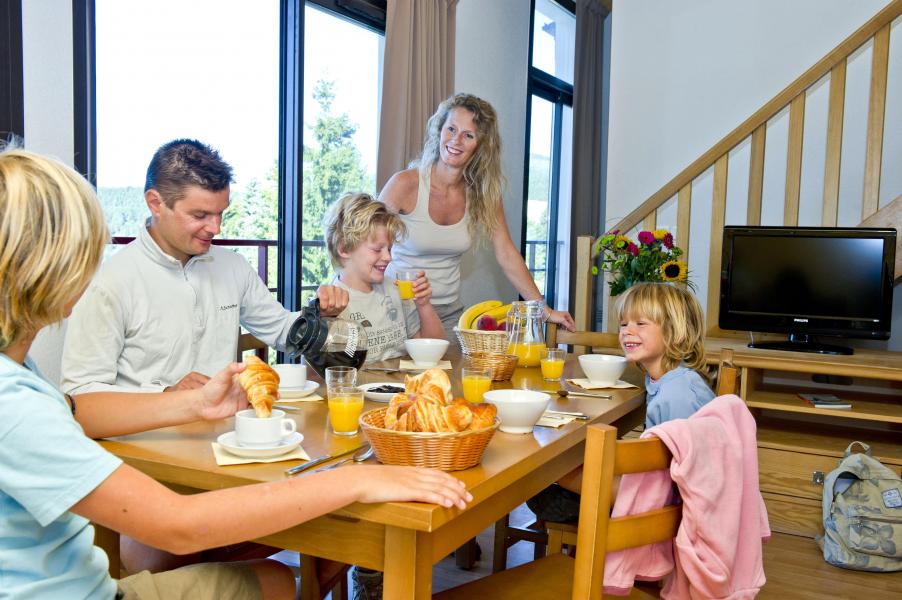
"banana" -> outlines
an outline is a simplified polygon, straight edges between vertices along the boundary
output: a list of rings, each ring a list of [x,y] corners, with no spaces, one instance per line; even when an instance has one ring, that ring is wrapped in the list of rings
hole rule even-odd
[[[506,320],[507,314],[511,307],[511,304],[506,304],[491,308],[476,316],[473,321],[470,328],[475,327],[475,323],[481,316],[490,316],[498,323],[502,323]]]
[[[501,306],[501,301],[495,300],[487,300],[473,305],[463,311],[463,312],[459,318],[458,325],[459,329],[470,329],[472,325],[478,317],[482,315],[486,311]]]

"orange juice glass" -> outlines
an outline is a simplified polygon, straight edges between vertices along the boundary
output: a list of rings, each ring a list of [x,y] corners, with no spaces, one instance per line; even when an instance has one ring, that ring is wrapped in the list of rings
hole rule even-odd
[[[328,397],[329,419],[335,434],[340,435],[355,435],[358,431],[358,421],[363,409],[364,403],[363,391],[355,387],[338,387],[328,391]]]
[[[547,381],[553,381],[558,380],[562,377],[565,363],[565,351],[561,349],[551,348],[546,351],[542,356],[540,360],[541,371],[543,378]]]
[[[540,359],[545,349],[545,344],[541,342],[526,342],[522,343],[518,342],[510,345],[508,350],[508,354],[514,354],[518,356],[519,360],[517,366],[520,367],[536,367],[540,365]]]
[[[417,272],[410,270],[397,271],[397,278],[396,280],[400,297],[403,301],[416,298],[413,291],[413,283],[417,276]]]
[[[462,368],[462,385],[464,397],[469,403],[478,403],[482,402],[484,394],[491,389],[492,383],[491,374],[488,369],[470,368]]]

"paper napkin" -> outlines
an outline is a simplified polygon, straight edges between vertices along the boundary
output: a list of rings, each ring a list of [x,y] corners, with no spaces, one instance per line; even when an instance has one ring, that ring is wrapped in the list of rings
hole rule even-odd
[[[292,460],[301,460],[305,461],[310,460],[309,456],[300,445],[292,451],[275,457],[257,458],[246,458],[233,455],[216,442],[212,442],[212,448],[218,466],[223,466],[258,463],[268,463]]]
[[[322,396],[316,393],[312,393],[306,396],[300,397],[294,397],[290,394],[280,393],[280,397],[278,401],[279,404],[288,404],[292,403],[303,402],[320,401],[324,399]]]
[[[567,379],[567,383],[574,385],[587,390],[606,389],[620,389],[637,388],[638,386],[619,379],[615,384],[606,386],[604,385],[594,384],[589,380],[585,378],[578,378],[576,379]]]
[[[577,417],[567,415],[555,414],[545,412],[536,424],[538,426],[554,428],[559,428],[577,419]]]
[[[453,368],[450,360],[445,360],[439,361],[434,367],[426,367],[416,364],[413,360],[405,359],[401,359],[399,363],[399,370],[406,371],[421,371],[432,368],[436,368],[448,370]]]

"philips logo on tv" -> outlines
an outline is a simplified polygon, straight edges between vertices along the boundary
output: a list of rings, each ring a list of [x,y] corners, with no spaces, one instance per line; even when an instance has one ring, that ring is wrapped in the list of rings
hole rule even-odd
[[[793,320],[794,322],[805,323],[809,322],[809,320],[804,318],[794,318]]]

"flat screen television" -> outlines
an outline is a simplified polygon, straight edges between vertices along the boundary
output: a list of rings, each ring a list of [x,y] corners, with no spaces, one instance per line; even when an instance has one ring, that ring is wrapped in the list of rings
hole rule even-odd
[[[896,238],[896,229],[805,227],[743,227],[729,226],[724,228],[720,296],[719,326],[723,329],[789,334],[788,342],[752,342],[752,347],[837,354],[852,354],[851,348],[818,343],[812,337],[818,335],[884,340],[890,337]]]

